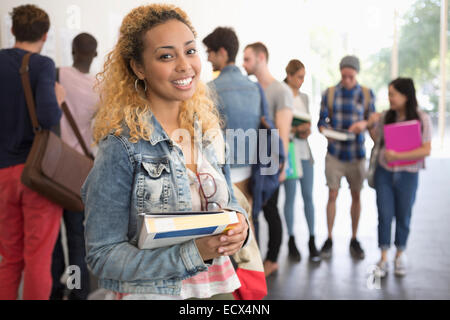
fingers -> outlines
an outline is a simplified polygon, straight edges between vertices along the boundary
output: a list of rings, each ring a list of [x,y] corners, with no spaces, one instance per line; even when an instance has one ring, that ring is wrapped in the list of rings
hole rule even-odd
[[[217,235],[213,236],[208,236],[195,239],[195,242],[201,256],[205,261],[208,260],[213,259],[220,256],[221,254],[217,252],[219,248],[221,244],[221,243],[219,239],[220,235]]]
[[[239,233],[233,236],[228,236],[224,235],[220,237],[220,241],[219,248],[222,247],[227,246],[231,244],[237,243],[244,242],[247,237],[247,232],[241,232],[243,233]]]
[[[248,231],[248,225],[244,216],[239,213],[238,216],[240,223],[235,227],[219,237],[220,245],[217,250],[218,253],[222,255],[231,255],[237,252],[242,246],[244,242],[247,237]]]
[[[227,246],[223,246],[218,249],[218,253],[224,256],[227,256],[232,255],[239,251],[242,246],[243,242],[238,242],[240,243],[234,243]]]
[[[237,252],[242,246],[244,242],[247,237],[248,231],[248,225],[244,215],[238,213],[239,223],[232,229],[227,231],[226,234],[222,234],[213,236],[209,236],[196,239],[196,244],[198,248],[203,259],[206,260],[212,259],[216,257],[223,256],[228,256],[233,254]]]

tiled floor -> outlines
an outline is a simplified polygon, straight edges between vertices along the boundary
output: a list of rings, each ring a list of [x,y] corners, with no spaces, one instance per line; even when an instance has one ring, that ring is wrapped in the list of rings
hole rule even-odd
[[[333,257],[318,264],[314,264],[308,261],[308,233],[305,219],[302,215],[302,201],[298,193],[296,219],[297,244],[303,256],[299,263],[291,262],[287,256],[287,236],[285,232],[279,259],[280,268],[277,274],[271,276],[267,279],[269,292],[267,299],[450,299],[450,252],[448,248],[450,243],[450,193],[448,188],[450,181],[450,159],[431,158],[427,162],[427,169],[421,173],[416,203],[414,207],[407,253],[409,267],[407,277],[397,279],[392,272],[384,279],[378,282],[370,278],[370,271],[379,258],[379,251],[377,247],[377,219],[374,190],[366,186],[361,195],[363,204],[359,232],[359,238],[366,253],[366,258],[360,262],[352,259],[349,253],[349,240],[351,233],[351,221],[349,212],[350,196],[346,187],[342,191],[338,199],[337,214],[335,225]],[[325,210],[326,202],[326,188],[318,176],[315,191],[317,247],[321,246],[327,235]],[[265,254],[267,239],[262,235],[267,234],[267,225],[262,215],[260,219],[261,231],[261,251]],[[284,193],[280,191],[279,208],[282,209]],[[396,250],[392,249],[390,253],[392,261]],[[390,265],[393,272],[393,262]]]
[[[349,252],[349,243],[351,235],[350,205],[351,199],[347,184],[344,178],[337,203],[337,212],[333,235],[333,257],[318,264],[313,264],[308,261],[308,243],[309,237],[299,186],[297,191],[295,224],[296,242],[303,256],[299,263],[289,261],[287,245],[288,235],[284,228],[282,248],[279,257],[280,268],[277,274],[270,276],[267,280],[269,293],[266,299],[450,299],[450,128],[448,124],[446,128],[446,144],[441,147],[440,141],[437,135],[437,119],[433,118],[434,134],[432,156],[426,160],[426,169],[420,172],[417,195],[412,217],[410,236],[408,242],[407,254],[409,267],[407,276],[399,279],[393,275],[393,260],[396,248],[391,248],[390,257],[391,274],[380,281],[370,281],[370,273],[374,265],[379,259],[379,250],[377,246],[377,210],[375,200],[375,191],[366,184],[361,194],[362,210],[359,226],[358,237],[366,253],[366,258],[360,262],[352,259]],[[316,244],[319,249],[327,236],[326,216],[327,190],[324,173],[325,139],[315,132],[309,139],[315,160],[314,194]],[[261,250],[263,259],[267,248],[267,225],[262,213],[260,217],[261,239]],[[284,227],[283,205],[285,192],[281,189],[278,204]],[[369,137],[366,144],[367,150],[373,147]]]

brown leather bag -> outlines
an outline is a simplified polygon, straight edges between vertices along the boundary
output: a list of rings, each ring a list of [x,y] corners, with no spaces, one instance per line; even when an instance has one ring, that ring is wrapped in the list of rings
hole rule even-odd
[[[77,151],[62,141],[61,138],[49,130],[43,129],[38,123],[28,70],[29,59],[32,53],[27,53],[23,58],[20,72],[28,109],[35,135],[31,149],[26,161],[24,169],[21,178],[23,184],[55,203],[70,211],[84,211],[84,206],[81,199],[80,189],[93,165],[93,156],[88,151],[75,122],[66,104],[63,103],[62,108],[84,151],[85,155],[81,154]]]

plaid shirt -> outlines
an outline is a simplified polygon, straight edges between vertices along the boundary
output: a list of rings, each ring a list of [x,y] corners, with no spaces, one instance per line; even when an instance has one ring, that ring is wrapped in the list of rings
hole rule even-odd
[[[374,93],[370,89],[371,100],[369,104],[367,114],[365,114],[364,105],[364,96],[361,86],[358,84],[350,90],[345,89],[340,82],[336,87],[334,95],[333,112],[331,119],[331,125],[332,129],[347,130],[353,123],[364,120],[367,120],[371,113],[376,111],[374,103],[375,99]],[[352,141],[335,141],[328,144],[328,153],[338,158],[339,160],[348,162],[366,157],[364,142],[365,142],[364,131],[356,136],[356,139]],[[328,88],[322,96],[320,116],[318,123],[319,128],[322,126],[327,127],[331,126],[325,121],[329,117],[328,106]]]

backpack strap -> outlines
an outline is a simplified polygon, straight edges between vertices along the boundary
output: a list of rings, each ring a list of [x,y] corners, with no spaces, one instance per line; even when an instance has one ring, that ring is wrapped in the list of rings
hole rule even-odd
[[[364,118],[367,119],[368,119],[369,109],[369,107],[371,99],[370,89],[364,86],[361,86],[363,94],[364,106]]]
[[[328,88],[327,97],[328,115],[329,123],[331,126],[331,122],[333,114],[334,97],[336,88],[335,86]]]
[[[363,95],[364,109],[364,118],[368,120],[369,111],[369,107],[371,99],[370,89],[364,86],[361,86]],[[330,124],[333,114],[334,97],[336,88],[335,86],[328,88],[327,96],[328,116],[329,120],[330,118]]]

